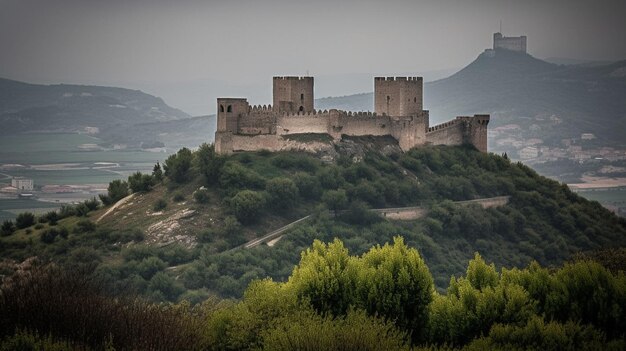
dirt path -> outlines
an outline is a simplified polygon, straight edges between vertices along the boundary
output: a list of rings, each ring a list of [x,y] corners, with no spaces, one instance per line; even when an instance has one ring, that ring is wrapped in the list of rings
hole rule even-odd
[[[117,202],[102,215],[94,222],[97,223],[101,221],[101,220],[120,206],[122,205],[134,197],[135,194],[132,194],[122,199]]]

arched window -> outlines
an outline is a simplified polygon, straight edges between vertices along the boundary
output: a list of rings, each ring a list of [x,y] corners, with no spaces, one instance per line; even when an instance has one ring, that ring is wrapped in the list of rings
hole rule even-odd
[[[390,100],[390,96],[387,96],[387,102],[388,104]]]
[[[220,105],[220,112],[224,112],[224,106],[222,105]]]
[[[416,102],[416,96],[414,99],[414,102]]]
[[[302,94],[304,93],[300,94],[300,99],[303,100],[304,100],[304,94]]]
[[[303,112],[304,110],[303,106],[300,106],[299,109],[300,112]]]
[[[232,105],[228,105],[227,110],[227,112],[232,112]]]

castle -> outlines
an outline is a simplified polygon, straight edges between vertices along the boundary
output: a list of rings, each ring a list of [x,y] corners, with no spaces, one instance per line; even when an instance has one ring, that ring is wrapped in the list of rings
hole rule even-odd
[[[292,150],[318,151],[324,147],[328,147],[328,143],[302,141],[297,135],[323,135],[334,141],[340,141],[343,136],[390,136],[396,139],[401,149],[405,151],[417,146],[429,144],[440,145],[451,145],[472,144],[480,151],[487,152],[487,127],[490,115],[461,116],[447,122],[434,126],[429,126],[429,112],[423,109],[423,77],[374,77],[374,92],[375,112],[351,112],[332,109],[323,111],[314,109],[313,77],[273,77],[273,105],[250,106],[245,98],[217,98],[217,130],[215,136],[215,150],[223,154],[238,151],[250,151],[266,149],[271,151]]]
[[[513,51],[527,53],[527,36],[511,37],[505,37],[499,32],[493,34],[493,50],[500,49],[505,49]]]

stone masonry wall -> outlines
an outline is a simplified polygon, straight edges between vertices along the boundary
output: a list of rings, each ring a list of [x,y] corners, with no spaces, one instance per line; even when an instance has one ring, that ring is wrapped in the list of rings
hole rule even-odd
[[[317,111],[314,113],[305,113],[285,115],[281,115],[276,118],[276,133],[280,135],[308,133],[328,133],[330,113],[327,111]]]
[[[465,131],[465,125],[462,121],[458,120],[453,120],[448,122],[429,128],[429,132],[426,133],[426,142],[430,144],[437,145],[462,145],[465,141],[464,135]]]

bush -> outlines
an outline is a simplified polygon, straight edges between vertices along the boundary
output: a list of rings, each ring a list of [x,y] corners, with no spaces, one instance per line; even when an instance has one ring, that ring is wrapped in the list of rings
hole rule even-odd
[[[317,177],[313,176],[303,172],[299,172],[294,175],[293,179],[298,189],[298,192],[303,198],[308,199],[315,200],[319,199],[321,194],[322,190],[321,186]]]
[[[242,223],[251,223],[255,221],[259,215],[265,203],[263,196],[259,193],[251,190],[244,190],[237,193],[231,200],[231,208],[236,218]]]
[[[214,144],[209,144],[203,143],[195,153],[194,162],[196,166],[205,179],[208,184],[215,184],[219,178],[226,158],[220,155],[215,152]]]
[[[44,225],[41,223],[37,223],[34,227],[34,229],[38,230],[44,228]]]
[[[74,232],[78,233],[82,233],[93,232],[96,230],[96,224],[89,220],[85,219],[84,220],[80,220],[76,225]]]
[[[276,178],[269,180],[266,184],[266,189],[268,196],[269,204],[273,207],[279,209],[284,209],[293,207],[296,203],[298,194],[298,188],[292,180],[287,178]]]
[[[174,202],[181,202],[185,200],[185,197],[183,193],[179,192],[178,192],[174,194],[173,199]]]
[[[163,172],[161,166],[159,162],[158,162],[153,166],[152,176],[155,182],[161,182],[163,179]]]
[[[21,229],[29,227],[35,224],[35,215],[32,213],[28,212],[19,213],[15,220],[15,224],[18,229]]]
[[[0,228],[0,234],[3,236],[8,236],[14,233],[16,229],[15,225],[14,225],[13,221],[9,220],[5,220]]]
[[[260,175],[236,162],[229,161],[224,164],[219,180],[219,182],[222,188],[227,191],[237,191],[245,189],[263,189],[265,186],[265,180]]]
[[[39,222],[42,223],[49,223],[49,225],[53,226],[57,224],[57,223],[60,218],[59,213],[56,211],[49,211],[39,218]]]
[[[117,202],[128,195],[129,187],[127,182],[122,180],[112,180],[109,184],[107,191],[107,195],[99,195],[100,199],[103,203],[103,204],[107,206]]]
[[[348,202],[347,196],[345,190],[342,189],[338,190],[329,190],[323,193],[322,200],[331,211],[332,209],[335,213],[339,210],[345,208]]]
[[[142,174],[141,172],[137,172],[128,177],[128,183],[130,188],[133,193],[142,192],[147,192],[151,190],[154,185],[154,180],[152,176],[148,174]]]
[[[169,156],[166,160],[163,166],[165,176],[171,180],[177,183],[182,183],[190,179],[190,170],[193,158],[192,152],[187,148],[182,148],[175,154]]]
[[[154,204],[153,209],[155,211],[159,211],[163,210],[167,207],[167,203],[165,199],[161,198],[162,199],[158,199],[156,203]]]
[[[210,195],[208,190],[203,188],[200,188],[193,193],[194,200],[199,203],[204,204],[208,203],[210,200]]]
[[[345,213],[341,214],[341,219],[351,224],[358,225],[370,225],[377,222],[381,221],[383,219],[375,212],[371,211],[369,207],[363,202],[358,200],[351,203],[348,207]]]
[[[49,229],[45,231],[40,234],[40,238],[41,242],[48,244],[50,244],[54,242],[57,237],[67,238],[68,236],[68,230],[65,228],[49,228]]]

